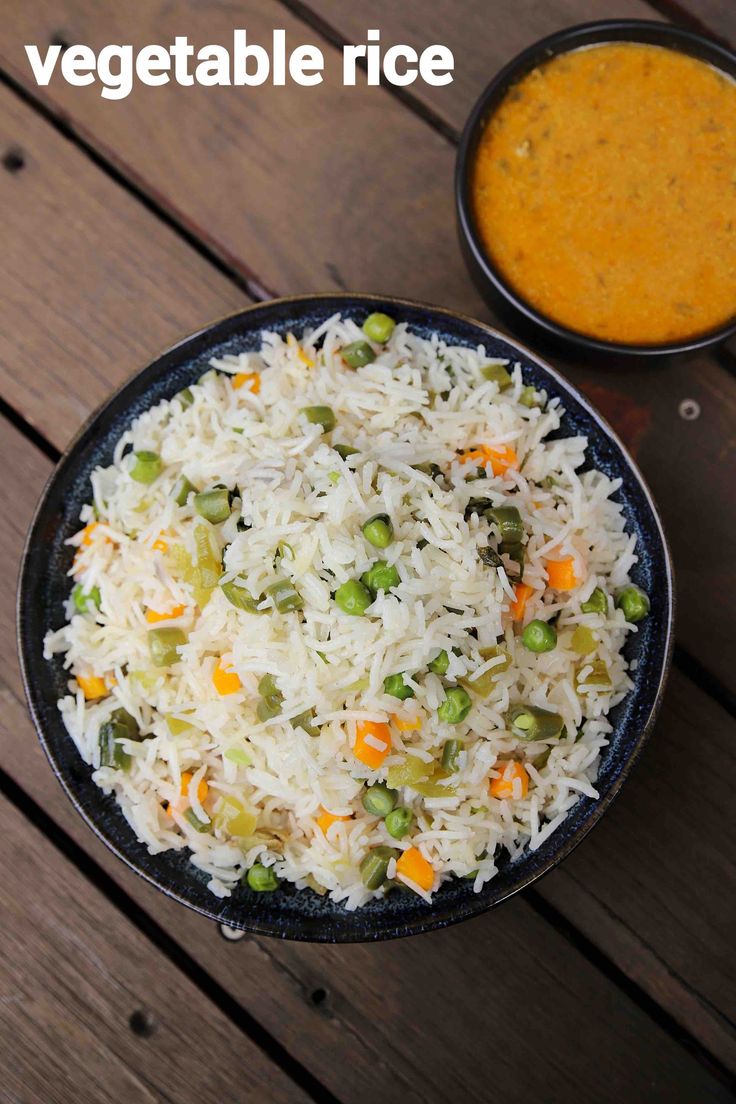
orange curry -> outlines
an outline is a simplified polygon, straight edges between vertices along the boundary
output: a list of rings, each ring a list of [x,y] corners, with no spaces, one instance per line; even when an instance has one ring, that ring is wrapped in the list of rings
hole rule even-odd
[[[481,135],[472,181],[476,223],[486,250],[507,280],[524,299],[549,318],[579,332],[605,340],[631,344],[656,344],[688,338],[721,325],[736,315],[736,83],[707,64],[676,51],[654,46],[625,43],[601,45],[560,55],[532,71],[510,90]]]

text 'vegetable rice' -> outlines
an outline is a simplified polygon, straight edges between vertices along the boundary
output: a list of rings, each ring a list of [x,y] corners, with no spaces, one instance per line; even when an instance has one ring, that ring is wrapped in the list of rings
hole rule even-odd
[[[558,403],[524,384],[519,365],[490,362],[483,351],[421,339],[399,324],[385,344],[371,344],[375,360],[354,370],[345,365],[340,350],[365,336],[354,322],[336,317],[299,339],[264,333],[261,351],[222,360],[187,392],[141,415],[119,441],[112,464],[92,476],[93,503],[83,508],[72,574],[78,586],[67,607],[68,623],[46,637],[47,656],[64,651],[70,690],[59,704],[67,729],[101,789],[113,793],[138,838],[154,852],[187,847],[215,895],[228,895],[254,863],[354,908],[402,881],[428,899],[445,878],[472,876],[476,891],[495,875],[500,855],[539,847],[583,793],[594,797],[599,758],[610,729],[606,714],[632,685],[620,652],[630,625],[612,600],[637,558],[613,495],[619,484],[597,471],[580,472],[587,442],[581,436],[548,440],[564,415]],[[343,583],[362,577],[379,560],[396,567],[399,584],[377,592],[362,616],[346,614],[334,597]],[[398,840],[362,803],[368,785],[389,779],[389,802],[412,813],[407,833]],[[509,711],[519,703],[553,712],[565,726],[557,736],[525,740],[511,730]],[[523,566],[486,510],[511,505],[517,508],[524,530]],[[228,518],[213,525],[197,512],[194,492],[227,487]],[[522,627],[534,618],[555,625],[557,643],[550,651],[532,652],[521,642]],[[148,638],[162,628],[182,630],[173,663],[156,666]],[[469,694],[470,710],[458,724],[440,719],[447,691],[459,686]],[[362,535],[363,523],[378,513],[389,517],[394,539],[379,550]],[[366,855],[376,847],[388,847],[380,888],[366,887]],[[303,608],[278,612],[268,587],[290,582]],[[300,413],[308,406],[330,406],[336,420],[331,432]],[[549,583],[549,561],[568,565],[567,590]],[[244,589],[253,612],[233,605],[226,594],[233,580]],[[385,693],[384,679],[399,673],[412,697]],[[143,473],[146,483],[131,476],[141,451],[158,454]],[[600,613],[581,610],[598,587],[607,595]],[[124,709],[133,728],[104,726]],[[428,666],[443,651],[447,670],[435,674]],[[118,742],[101,753],[101,729]],[[182,497],[182,474],[195,490]],[[446,741],[460,741],[448,759]]]

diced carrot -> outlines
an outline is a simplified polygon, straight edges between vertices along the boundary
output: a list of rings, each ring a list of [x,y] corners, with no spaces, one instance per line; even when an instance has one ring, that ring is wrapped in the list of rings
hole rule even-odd
[[[163,552],[167,551],[169,546],[167,542],[161,536],[153,542],[152,547],[155,550]]]
[[[534,592],[534,588],[522,582],[515,584],[514,589],[515,599],[510,608],[513,620],[518,621],[523,620],[527,603],[529,599]]]
[[[391,749],[391,739],[390,730],[388,724],[369,721],[358,721],[356,727],[356,740],[353,749],[353,753],[359,760],[372,769],[378,769],[382,764]]]
[[[575,573],[575,564],[573,556],[569,556],[561,560],[549,560],[545,561],[548,578],[548,583],[551,588],[559,590],[571,590],[578,586],[580,582]]]
[[[83,676],[77,675],[77,681],[84,694],[85,700],[94,700],[108,695],[108,688],[104,678],[93,676]]]
[[[233,378],[232,383],[233,389],[239,389],[247,383],[249,386],[249,390],[256,395],[260,392],[261,382],[259,373],[237,373]]]
[[[403,852],[397,861],[396,866],[397,872],[416,884],[425,891],[429,891],[432,887],[434,880],[434,871],[430,864],[416,847],[411,847]]]
[[[147,621],[153,624],[162,621],[179,617],[185,612],[185,605],[177,605],[168,612],[162,613],[156,611],[152,609],[147,609],[145,616]]]
[[[90,522],[82,531],[82,539],[81,544],[84,546],[90,546],[92,543],[92,533],[98,526],[99,522]]]
[[[236,692],[241,689],[242,684],[240,679],[236,672],[224,668],[221,661],[219,661],[213,673],[213,683],[219,694],[225,696]]]
[[[529,776],[522,764],[514,760],[502,761],[495,764],[495,768],[501,771],[500,777],[492,779],[489,786],[489,791],[492,796],[499,799],[513,799],[515,795],[515,788],[514,783],[517,778],[520,782],[520,798],[526,797],[529,786]]]
[[[421,729],[421,719],[418,715],[412,718],[406,719],[397,714],[393,714],[391,720],[401,732],[414,731]]]
[[[494,477],[502,475],[510,468],[518,469],[519,465],[517,455],[514,449],[508,445],[493,446],[483,445],[477,448],[468,450],[460,454],[459,459],[461,463],[472,461],[481,466],[491,466]]]
[[[191,772],[184,771],[181,775],[181,786],[180,791],[183,796],[188,796],[189,786],[193,777]],[[204,802],[207,796],[209,789],[208,784],[204,777],[199,781],[197,788],[197,797],[200,803]]]
[[[296,351],[298,357],[307,367],[312,368],[315,366],[315,362],[310,358],[302,348],[293,334],[289,333],[287,336],[287,345]]]
[[[325,835],[332,824],[339,821],[349,821],[352,817],[343,815],[339,816],[330,812],[321,805],[322,813],[315,821]]]

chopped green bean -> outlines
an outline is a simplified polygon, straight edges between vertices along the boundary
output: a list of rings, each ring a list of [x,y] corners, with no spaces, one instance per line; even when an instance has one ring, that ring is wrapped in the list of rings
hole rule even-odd
[[[258,607],[263,598],[254,598],[239,579],[233,579],[226,583],[221,583],[220,587],[228,602],[237,608],[253,614],[261,614],[267,612],[266,610],[259,610]]]
[[[256,708],[256,714],[259,721],[263,723],[278,716],[282,711],[283,700],[281,697],[271,696],[260,699]]]
[[[460,769],[458,761],[460,753],[464,750],[464,745],[463,741],[456,739],[450,739],[444,744],[441,762],[444,769],[450,773],[455,773]]]
[[[364,523],[362,527],[363,535],[370,544],[378,548],[385,548],[393,541],[393,526],[391,520],[387,514],[378,514],[373,516]]]
[[[152,661],[155,666],[168,666],[179,661],[180,657],[178,648],[187,642],[187,635],[182,629],[174,627],[162,627],[148,631],[148,639],[149,649]]]
[[[394,809],[386,816],[384,821],[387,832],[395,839],[401,839],[409,832],[414,819],[412,811],[406,807],[399,807]]]
[[[504,391],[512,385],[513,380],[510,374],[504,365],[500,364],[489,364],[484,366],[480,370],[482,375],[485,380],[492,381],[497,383],[500,391]]]
[[[130,470],[130,477],[141,484],[150,484],[154,482],[159,475],[162,469],[162,464],[160,456],[156,453],[148,450],[134,452],[135,463]]]
[[[256,863],[248,869],[246,876],[247,885],[255,892],[271,892],[277,889],[279,885],[279,879],[271,867],[265,867],[260,863]]]
[[[385,693],[400,700],[406,700],[415,696],[415,691],[410,687],[405,684],[403,674],[399,673],[387,676],[384,680],[383,688]]]
[[[300,413],[304,415],[310,424],[318,424],[322,426],[323,433],[328,433],[335,427],[337,419],[334,412],[331,407],[324,405],[302,407]]]
[[[211,825],[208,823],[200,820],[194,812],[192,808],[190,806],[184,811],[183,816],[196,831],[202,833],[209,831]]]
[[[112,711],[109,720],[118,725],[122,725],[125,729],[127,738],[133,740],[140,740],[140,730],[139,725],[135,718],[123,707],[119,707]]]
[[[580,681],[579,685],[587,687],[602,687],[607,689],[612,686],[612,680],[607,665],[603,660],[596,659],[591,661],[590,665],[592,669],[584,680]]]
[[[396,322],[389,316],[381,312],[374,312],[367,317],[362,327],[363,331],[370,340],[380,344],[386,343],[390,338],[396,326]]]
[[[537,653],[543,653],[556,649],[557,635],[553,625],[538,619],[529,622],[524,629],[521,636],[522,643],[528,650]]]
[[[361,577],[361,582],[371,593],[375,597],[380,590],[387,591],[399,585],[400,577],[396,566],[383,561],[376,561]]]
[[[536,706],[519,703],[510,707],[506,717],[512,734],[521,740],[532,741],[558,739],[562,733],[563,725],[563,719],[559,714]]]
[[[368,813],[384,819],[394,808],[396,796],[384,783],[377,783],[368,787],[362,797],[362,805]]]
[[[483,546],[478,548],[478,555],[482,563],[487,566],[496,568],[504,566],[501,556],[490,546]]]
[[[360,863],[360,869],[362,881],[366,888],[370,890],[376,890],[385,882],[390,859],[398,857],[398,850],[381,845],[370,850]]]
[[[597,640],[593,632],[587,626],[577,626],[572,635],[570,641],[570,647],[576,654],[584,656],[594,651],[597,644]]]
[[[183,408],[186,408],[192,405],[194,401],[194,397],[191,389],[186,387],[175,396],[180,402]]]
[[[416,784],[429,778],[433,769],[433,765],[422,760],[417,755],[407,754],[403,762],[390,766],[387,772],[387,783],[390,789],[397,789],[403,786],[410,786],[415,787]]]
[[[72,597],[75,608],[78,612],[83,614],[89,612],[91,606],[96,609],[100,609],[101,595],[99,587],[94,586],[87,591],[84,590],[81,584],[76,584],[72,591]]]
[[[278,687],[272,675],[267,673],[262,676],[258,684],[258,691],[261,696],[265,698],[271,697],[276,695],[281,696],[281,692]]]
[[[606,593],[602,588],[596,587],[587,600],[581,603],[581,610],[585,613],[595,613],[606,614],[608,607],[608,602]]]
[[[338,453],[343,460],[347,460],[350,455],[359,455],[359,450],[349,445],[343,444],[342,443],[333,445],[334,450]]]
[[[181,507],[186,505],[189,497],[192,493],[197,494],[196,488],[184,474],[181,474],[177,480],[173,491],[172,496],[176,504]]]
[[[635,624],[641,621],[648,615],[650,608],[650,601],[648,595],[638,586],[631,584],[623,589],[616,597],[616,606],[622,610],[627,622]]]
[[[218,487],[207,491],[196,493],[194,497],[194,505],[195,511],[213,525],[221,523],[228,519],[231,513],[230,496],[227,488]]]
[[[320,734],[320,728],[314,724],[314,714],[313,710],[307,710],[291,718],[290,723],[293,728],[300,728],[304,731],[311,737],[318,737]]]
[[[479,653],[484,662],[492,658],[503,657],[503,662],[497,664],[490,668],[477,678],[473,678],[471,673],[458,680],[460,684],[473,693],[482,698],[488,697],[493,690],[497,676],[507,670],[511,665],[511,657],[504,647],[496,645],[479,649]]]
[[[472,701],[469,694],[460,686],[447,689],[445,699],[438,708],[438,716],[441,721],[452,724],[460,723],[465,720],[472,706]]]
[[[290,580],[280,580],[266,588],[266,594],[271,597],[277,610],[281,613],[285,613],[302,609],[304,604],[303,599]]]
[[[501,506],[488,508],[483,512],[486,519],[496,525],[499,531],[502,543],[514,544],[521,543],[525,534],[523,523],[518,508],[514,506]]]
[[[535,387],[530,385],[523,388],[521,392],[518,400],[520,404],[528,408],[533,408],[540,405],[537,396],[537,392]]]
[[[342,358],[349,367],[355,369],[362,367],[372,362],[376,359],[376,355],[368,342],[364,340],[358,340],[345,346],[341,350],[341,354]]]
[[[106,721],[99,728],[98,738],[100,753],[100,767],[113,767],[113,768],[127,771],[130,767],[133,758],[122,746],[119,741],[123,739],[131,739],[127,727],[119,722]]]

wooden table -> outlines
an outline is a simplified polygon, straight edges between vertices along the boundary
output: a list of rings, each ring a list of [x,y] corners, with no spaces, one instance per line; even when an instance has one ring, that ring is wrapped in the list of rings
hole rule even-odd
[[[733,950],[736,885],[729,817],[736,778],[735,729],[733,464],[736,363],[725,349],[665,367],[593,369],[555,360],[597,402],[636,453],[659,502],[675,555],[679,584],[678,647],[661,719],[635,775],[593,836],[555,873],[493,913],[445,932],[380,946],[306,946],[252,938],[228,943],[213,924],[164,898],[112,857],[73,812],[40,751],[22,700],[14,643],[14,574],[32,507],[57,457],[87,413],[160,348],[256,297],[337,287],[413,296],[490,317],[468,280],[456,245],[451,182],[456,139],[471,103],[495,70],[528,42],[565,24],[612,15],[670,19],[736,40],[735,0],[408,0],[240,0],[138,0],[124,5],[87,0],[10,0],[4,4],[0,64],[0,192],[3,258],[0,339],[3,571],[0,577],[2,731],[1,895],[0,1099],[11,1102],[328,1101],[413,1104],[466,1101],[721,1101],[730,1099],[736,1062],[736,965]],[[184,32],[196,43],[229,42],[237,25],[264,43],[274,27],[285,27],[290,41],[319,43],[327,59],[327,80],[316,89],[137,88],[125,102],[102,100],[98,88],[35,87],[23,51],[24,43],[170,42]],[[448,43],[456,53],[456,80],[447,89],[341,87],[337,47],[380,25],[385,42]]]

